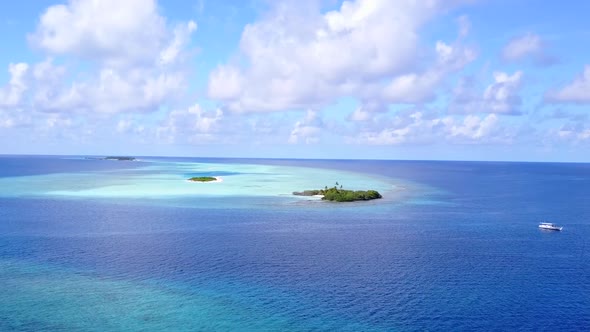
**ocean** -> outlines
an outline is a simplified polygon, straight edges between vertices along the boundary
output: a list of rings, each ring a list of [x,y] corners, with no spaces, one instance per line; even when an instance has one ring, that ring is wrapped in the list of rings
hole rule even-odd
[[[0,156],[0,331],[477,331],[589,331],[590,323],[590,164],[426,161],[171,158],[142,157],[132,162],[57,156]],[[291,192],[335,186],[337,182],[346,189],[377,189],[385,198],[368,202],[332,203],[309,197],[293,196]],[[185,180],[192,176],[217,176],[222,182],[192,183]],[[539,230],[540,221],[550,221],[565,227],[561,232]]]

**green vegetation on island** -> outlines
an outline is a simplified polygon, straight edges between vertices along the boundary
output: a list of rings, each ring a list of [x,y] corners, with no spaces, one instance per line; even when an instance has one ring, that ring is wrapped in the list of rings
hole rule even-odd
[[[192,177],[188,179],[189,181],[200,182],[206,182],[217,181],[217,178],[213,177],[205,176],[201,177]]]
[[[327,186],[323,189],[315,190],[305,190],[302,192],[293,192],[293,195],[304,196],[308,196],[323,195],[322,200],[341,202],[363,201],[366,200],[378,199],[382,198],[381,194],[374,190],[365,190],[367,191],[359,190],[355,191],[351,190],[342,189],[342,185],[338,189],[338,182],[335,187],[329,188]]]

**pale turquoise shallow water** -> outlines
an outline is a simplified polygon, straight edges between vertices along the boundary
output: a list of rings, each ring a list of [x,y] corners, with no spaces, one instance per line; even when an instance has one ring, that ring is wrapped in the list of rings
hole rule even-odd
[[[0,157],[0,331],[143,331],[147,330],[258,331],[468,331],[479,330],[578,331],[590,326],[590,248],[590,208],[587,192],[590,187],[590,164],[542,164],[442,162],[255,160],[158,159],[129,163],[57,157]],[[293,191],[333,185],[336,181],[351,189],[379,189],[386,198],[376,201],[345,204],[331,203],[289,195]],[[535,227],[541,218],[563,224],[564,232],[542,232]],[[221,176],[223,183],[188,183],[185,178],[201,175]]]
[[[162,199],[195,196],[221,197],[228,196],[287,197],[291,199],[302,199],[291,194],[295,191],[302,191],[308,189],[320,189],[326,186],[334,187],[336,183],[352,190],[371,189],[390,192],[396,190],[394,182],[388,178],[353,172],[286,166],[184,162],[171,162],[149,162],[137,163],[139,167],[129,170],[116,170],[92,172],[46,174],[15,177],[0,178],[0,196],[9,197],[44,196],[48,197],[97,198],[143,198]],[[186,181],[193,176],[216,176],[222,181],[201,183]],[[117,161],[87,161],[92,162],[122,163]]]

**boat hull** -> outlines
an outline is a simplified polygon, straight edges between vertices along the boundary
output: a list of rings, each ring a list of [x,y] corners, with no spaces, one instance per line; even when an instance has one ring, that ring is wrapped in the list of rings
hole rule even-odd
[[[561,231],[563,227],[547,227],[539,226],[540,229],[547,230],[557,231]]]

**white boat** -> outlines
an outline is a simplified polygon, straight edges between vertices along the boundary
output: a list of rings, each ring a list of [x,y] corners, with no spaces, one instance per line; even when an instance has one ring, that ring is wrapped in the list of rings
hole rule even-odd
[[[542,229],[551,230],[560,231],[564,228],[562,227],[558,226],[552,223],[546,222],[541,222],[538,227]]]

